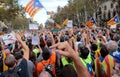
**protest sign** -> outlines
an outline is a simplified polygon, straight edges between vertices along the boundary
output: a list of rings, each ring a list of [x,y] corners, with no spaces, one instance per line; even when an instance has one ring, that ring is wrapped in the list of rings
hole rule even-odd
[[[33,36],[32,37],[32,44],[34,45],[38,45],[39,43],[39,36],[35,35]]]
[[[36,24],[29,24],[29,29],[32,30],[38,30],[38,25]]]
[[[73,21],[72,20],[68,20],[68,26],[66,27],[72,28],[73,26]]]

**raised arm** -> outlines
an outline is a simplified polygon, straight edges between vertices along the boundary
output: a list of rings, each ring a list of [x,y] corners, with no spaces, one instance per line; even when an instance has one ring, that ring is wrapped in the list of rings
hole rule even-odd
[[[75,65],[77,71],[78,77],[90,77],[90,75],[88,71],[85,67],[80,60],[78,54],[77,56],[77,52],[76,54],[75,52],[72,48],[68,43],[69,42],[61,42],[63,43],[59,43],[52,46],[49,48],[57,48],[57,50],[56,51],[61,55],[72,58],[73,61]]]
[[[24,54],[23,57],[27,60],[29,60],[29,48],[28,47],[24,41],[22,41],[21,36],[18,34],[16,34],[16,37],[18,41],[19,41],[22,46],[24,50]]]

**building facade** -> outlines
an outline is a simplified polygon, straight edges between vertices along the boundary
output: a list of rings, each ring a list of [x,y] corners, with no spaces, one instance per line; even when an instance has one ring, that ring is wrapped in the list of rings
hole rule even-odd
[[[99,8],[98,8],[96,13],[95,12],[93,17],[96,19],[97,22],[98,22],[98,25],[102,26],[101,25],[104,25],[104,23],[111,19],[111,18],[114,17],[115,15],[117,15],[117,10],[116,9],[117,9],[118,5],[117,2],[115,0],[111,0],[111,1],[110,0],[105,0],[102,4],[99,5]],[[103,24],[102,24],[103,23]]]

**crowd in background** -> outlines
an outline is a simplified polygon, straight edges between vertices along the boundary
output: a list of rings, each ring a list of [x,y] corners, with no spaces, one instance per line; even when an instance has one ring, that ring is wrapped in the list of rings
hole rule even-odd
[[[31,36],[27,36],[26,37],[25,32],[19,32],[14,34],[16,38],[14,42],[7,45],[5,45],[3,40],[0,41],[0,77],[119,77],[120,75],[120,34],[115,30],[113,30],[109,28],[98,28],[98,27],[91,29],[89,27],[85,26],[81,28],[70,28],[62,30],[58,32],[51,32],[46,30],[42,31],[35,31],[31,32]],[[39,45],[34,44],[32,38],[35,37],[39,39],[38,43],[37,44]]]

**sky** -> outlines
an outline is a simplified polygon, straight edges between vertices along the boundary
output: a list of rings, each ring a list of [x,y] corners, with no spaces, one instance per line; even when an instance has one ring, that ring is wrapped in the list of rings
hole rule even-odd
[[[63,7],[66,5],[67,5],[68,1],[67,3],[68,0],[39,0],[45,8],[44,8],[37,13],[36,14],[33,19],[33,20],[38,22],[40,25],[41,23],[44,24],[45,22],[50,16],[46,14],[46,11],[52,11],[57,12],[57,8],[58,6]],[[19,0],[19,4],[23,6],[24,8],[30,0]],[[29,18],[29,16],[26,12],[26,17]]]

